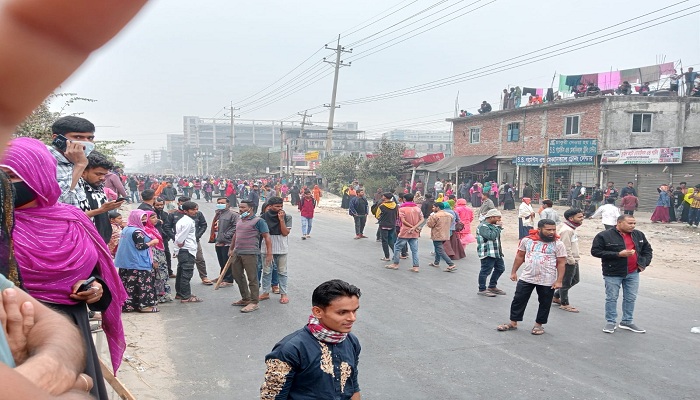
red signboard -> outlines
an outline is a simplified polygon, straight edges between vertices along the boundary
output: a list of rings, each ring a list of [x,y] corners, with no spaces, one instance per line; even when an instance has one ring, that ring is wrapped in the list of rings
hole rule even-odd
[[[411,161],[411,162],[413,166],[417,166],[421,164],[428,164],[436,162],[441,160],[445,158],[444,153],[433,153],[419,158]]]

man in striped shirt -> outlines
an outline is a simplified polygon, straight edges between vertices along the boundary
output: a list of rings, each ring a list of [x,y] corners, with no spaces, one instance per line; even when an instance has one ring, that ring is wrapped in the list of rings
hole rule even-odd
[[[544,331],[542,325],[547,323],[553,297],[555,290],[561,288],[564,275],[567,255],[566,247],[556,234],[556,225],[554,221],[547,219],[543,219],[538,222],[538,231],[522,238],[520,242],[511,273],[511,281],[517,281],[516,290],[510,311],[510,322],[496,327],[500,331],[516,330],[518,322],[522,321],[527,304],[533,291],[537,290],[539,305],[535,325],[531,331],[532,335],[542,335]],[[519,280],[516,272],[523,265],[523,270]]]

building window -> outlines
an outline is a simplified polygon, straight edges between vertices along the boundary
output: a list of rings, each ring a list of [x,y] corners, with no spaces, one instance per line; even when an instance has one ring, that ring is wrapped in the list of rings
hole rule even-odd
[[[479,143],[480,141],[480,128],[470,128],[470,143]]]
[[[652,115],[654,114],[648,113],[633,113],[632,116],[632,133],[647,133],[651,132],[652,122]]]
[[[569,116],[565,118],[565,135],[576,135],[580,133],[580,116]]]
[[[510,142],[519,142],[520,128],[518,121],[513,123],[509,123],[507,126],[507,141]]]

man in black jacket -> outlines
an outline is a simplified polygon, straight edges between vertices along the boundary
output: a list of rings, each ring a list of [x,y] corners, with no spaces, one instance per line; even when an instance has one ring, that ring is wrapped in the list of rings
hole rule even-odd
[[[378,207],[375,215],[378,221],[384,256],[381,260],[384,261],[390,261],[390,256],[389,249],[393,251],[396,240],[395,227],[396,229],[396,221],[398,214],[398,208],[392,193],[388,192],[383,194],[382,202]]]
[[[349,213],[354,219],[355,230],[356,234],[354,239],[368,238],[364,234],[364,230],[369,210],[369,205],[367,199],[366,201],[364,190],[358,190],[357,195],[350,200],[349,209]]]
[[[197,214],[193,217],[196,227],[197,252],[195,261],[197,269],[203,284],[206,285],[213,285],[213,283],[207,276],[206,263],[204,259],[200,241],[200,238],[206,233],[208,225],[206,219],[201,211],[197,211]],[[176,226],[178,221],[186,214],[180,209],[183,203],[191,200],[190,197],[182,196],[178,198],[178,208],[172,215],[172,226]]]
[[[594,257],[601,258],[603,276],[605,281],[606,295],[605,316],[607,321],[603,331],[607,333],[615,333],[617,317],[617,302],[620,285],[623,289],[622,319],[619,324],[620,328],[643,334],[645,330],[640,328],[633,323],[633,313],[639,285],[639,273],[643,272],[650,264],[652,259],[652,249],[643,232],[635,230],[635,217],[628,215],[623,215],[617,218],[617,224],[615,228],[599,232],[594,239],[592,244],[591,253]]]
[[[170,240],[175,241],[175,227],[172,221],[173,220],[172,215],[164,210],[165,205],[163,197],[158,197],[155,201],[153,207],[158,219],[162,221],[159,226],[156,226],[159,230],[162,236],[164,243],[164,249],[168,268],[169,278],[175,278],[176,276],[173,272],[172,267],[172,263],[169,245]]]

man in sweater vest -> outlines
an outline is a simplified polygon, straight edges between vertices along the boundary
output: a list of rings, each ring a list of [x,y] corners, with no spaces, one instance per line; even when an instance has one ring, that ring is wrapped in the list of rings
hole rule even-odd
[[[235,306],[242,306],[241,312],[246,313],[252,312],[258,309],[259,293],[259,284],[257,276],[257,256],[260,252],[260,236],[264,239],[266,248],[264,264],[264,268],[268,268],[273,261],[272,244],[266,222],[254,214],[254,204],[248,200],[243,200],[239,205],[240,218],[236,226],[236,231],[233,237],[228,256],[233,257],[231,266],[233,270],[233,276],[238,286],[242,299],[231,304]]]

